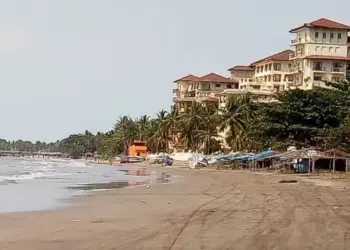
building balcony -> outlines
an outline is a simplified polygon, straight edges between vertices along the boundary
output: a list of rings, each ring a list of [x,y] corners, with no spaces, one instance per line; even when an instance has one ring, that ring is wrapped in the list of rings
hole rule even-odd
[[[315,66],[317,67],[313,67],[313,71],[316,72],[325,73],[326,72],[326,68],[321,66],[319,67]]]
[[[288,69],[290,74],[291,72],[293,74],[302,72],[302,69],[299,67],[291,67]]]
[[[298,53],[294,54],[290,54],[289,56],[289,60],[294,60],[302,58],[302,54],[301,53]]]
[[[291,45],[295,45],[301,42],[301,38],[297,39],[295,39],[291,40]]]
[[[196,101],[196,98],[194,97],[180,97],[178,98],[177,99],[176,97],[175,102],[191,102]]]
[[[185,93],[185,95],[184,93],[182,97],[187,98],[195,98],[195,93]]]
[[[331,71],[331,73],[338,74],[345,74],[345,72],[343,67],[333,67]]]
[[[318,87],[325,88],[328,86],[326,86],[324,81],[320,80],[314,80],[313,83],[313,87]]]

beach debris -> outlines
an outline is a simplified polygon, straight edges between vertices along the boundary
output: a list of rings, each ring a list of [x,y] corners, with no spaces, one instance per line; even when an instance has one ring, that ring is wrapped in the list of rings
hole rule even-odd
[[[73,220],[71,221],[73,222],[80,222],[80,220],[75,220],[77,219]]]
[[[150,186],[148,185],[145,186],[146,189],[150,189]]]
[[[92,220],[91,223],[103,223],[106,221],[102,220]]]
[[[142,200],[139,202],[146,203],[146,201],[144,200]]]
[[[212,212],[216,212],[217,210],[218,209],[214,208],[213,207]]]
[[[279,181],[279,183],[296,183],[299,181],[295,180],[283,180]]]

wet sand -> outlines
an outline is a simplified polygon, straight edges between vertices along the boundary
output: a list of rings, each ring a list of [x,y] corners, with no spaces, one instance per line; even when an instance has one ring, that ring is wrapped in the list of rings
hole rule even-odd
[[[107,250],[118,249],[291,249],[350,249],[350,194],[347,182],[343,180],[331,181],[316,180],[303,177],[206,170],[157,169],[159,177],[164,170],[174,176],[183,176],[176,183],[151,185],[149,189],[143,187],[115,189],[101,192],[92,192],[89,196],[77,199],[77,206],[55,211],[0,214],[0,249],[22,250],[81,249]],[[283,180],[297,179],[298,183],[279,183]]]

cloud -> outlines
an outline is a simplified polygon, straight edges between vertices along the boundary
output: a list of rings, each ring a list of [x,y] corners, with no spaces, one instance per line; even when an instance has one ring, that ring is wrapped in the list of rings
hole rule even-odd
[[[0,23],[0,32],[1,36],[0,43],[0,54],[8,54],[23,52],[32,49],[35,45],[36,41],[34,34],[29,26],[27,25],[16,23]]]

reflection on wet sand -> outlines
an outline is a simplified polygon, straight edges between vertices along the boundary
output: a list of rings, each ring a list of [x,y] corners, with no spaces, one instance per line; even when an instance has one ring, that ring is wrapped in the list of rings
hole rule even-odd
[[[85,184],[71,187],[67,187],[70,189],[87,190],[93,190],[110,189],[114,189],[128,187],[133,187],[145,185],[148,182],[142,181],[144,182],[126,181],[116,181],[118,182],[101,183],[97,183]]]
[[[165,183],[169,183],[171,180],[171,175],[169,173],[163,172],[162,171],[161,176],[160,178],[157,178],[157,183],[163,184]]]
[[[120,188],[129,187],[133,187],[142,186],[150,183],[150,181],[115,181],[117,182],[99,183],[93,183],[77,185],[77,186],[68,187],[68,189],[89,190],[115,189]],[[143,169],[138,169],[120,170],[128,173],[128,175],[139,176],[149,176],[148,170],[145,168],[141,168]],[[170,183],[171,181],[171,176],[170,174],[166,172],[162,172],[160,177],[155,179],[155,184],[161,184]]]
[[[124,172],[128,175],[137,176],[149,176],[148,170],[145,168],[141,168],[137,169],[130,169],[118,170]]]

